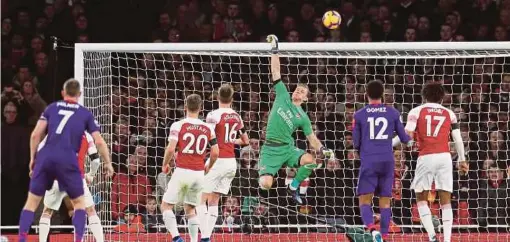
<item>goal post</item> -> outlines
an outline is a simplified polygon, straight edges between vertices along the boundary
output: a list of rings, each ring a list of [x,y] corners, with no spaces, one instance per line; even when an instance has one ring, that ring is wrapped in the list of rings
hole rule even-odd
[[[496,241],[495,238],[510,238],[507,232],[510,213],[505,217],[491,216],[491,209],[510,212],[509,206],[490,201],[487,164],[497,163],[506,175],[506,161],[498,154],[510,154],[507,143],[508,127],[502,121],[508,122],[509,100],[501,97],[510,93],[510,42],[487,42],[329,43],[279,43],[282,62],[282,76],[290,92],[299,81],[308,84],[311,94],[305,108],[319,137],[327,147],[335,150],[338,159],[316,170],[302,186],[302,192],[307,204],[297,208],[285,194],[285,184],[294,174],[293,169],[282,169],[268,198],[258,199],[257,162],[259,150],[264,140],[267,118],[274,95],[271,89],[268,58],[271,54],[271,46],[267,43],[93,43],[75,44],[74,77],[82,83],[83,91],[79,102],[88,107],[96,116],[112,150],[117,173],[129,173],[129,162],[137,162],[141,166],[138,175],[143,177],[134,184],[117,184],[100,176],[91,188],[97,202],[98,213],[107,228],[113,228],[126,207],[133,204],[142,212],[146,207],[149,194],[155,196],[159,204],[166,177],[160,174],[167,129],[172,122],[183,117],[183,96],[192,93],[200,93],[204,100],[204,116],[216,107],[214,91],[223,83],[231,83],[236,91],[234,107],[242,116],[251,137],[250,147],[238,149],[238,170],[230,195],[222,198],[215,241],[235,241],[240,240],[246,223],[254,223],[254,232],[271,233],[280,241],[321,238],[322,241],[341,241],[338,236],[342,235],[347,227],[362,227],[355,192],[360,161],[352,148],[352,136],[350,128],[353,112],[364,105],[364,84],[377,78],[385,83],[385,100],[401,112],[404,120],[410,109],[421,104],[420,91],[424,84],[431,81],[444,82],[447,92],[444,105],[455,111],[459,118],[471,167],[468,176],[455,175],[454,236],[472,241]],[[393,209],[393,235],[396,241],[419,241],[425,237],[418,218],[413,194],[409,186],[414,174],[416,151],[401,150],[395,152],[396,162]],[[298,131],[296,146],[303,149],[308,149],[304,135]],[[437,197],[430,197],[431,207],[439,223],[440,215],[437,210]],[[492,137],[505,146],[494,146],[488,141]],[[331,227],[332,223],[342,224],[342,230]],[[126,197],[121,192],[133,193]],[[184,221],[179,226],[185,231]],[[116,233],[108,230],[109,237]],[[236,214],[230,219],[227,214]]]

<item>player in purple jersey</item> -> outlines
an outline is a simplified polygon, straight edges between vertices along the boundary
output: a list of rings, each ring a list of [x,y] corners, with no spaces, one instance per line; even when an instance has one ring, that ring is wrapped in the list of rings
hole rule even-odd
[[[30,174],[31,180],[27,200],[20,216],[19,241],[23,242],[27,241],[27,235],[34,218],[34,212],[37,208],[46,190],[50,189],[55,180],[57,180],[61,191],[65,191],[72,200],[74,208],[73,224],[75,228],[75,241],[82,242],[85,227],[86,215],[85,208],[83,179],[78,164],[77,154],[80,148],[83,134],[86,130],[93,137],[97,148],[104,162],[107,175],[113,175],[113,170],[107,146],[99,131],[99,126],[90,111],[76,102],[81,94],[79,82],[73,79],[65,81],[62,93],[63,100],[50,104],[42,114],[31,135],[30,146]],[[47,130],[46,144],[37,152],[37,148]]]
[[[364,224],[371,233],[375,242],[380,242],[387,238],[389,234],[389,226],[391,218],[391,210],[390,206],[392,194],[392,188],[394,180],[394,161],[392,139],[395,131],[403,143],[409,143],[411,139],[406,133],[403,125],[400,120],[400,113],[393,107],[382,104],[382,99],[384,91],[384,85],[379,81],[372,81],[366,85],[366,94],[369,100],[369,104],[354,114],[353,129],[353,134],[354,148],[358,150],[360,154],[361,164],[359,175],[357,191],[359,199],[362,220]],[[374,225],[373,213],[371,204],[374,195],[379,196],[379,208],[381,216],[381,232],[377,231]]]

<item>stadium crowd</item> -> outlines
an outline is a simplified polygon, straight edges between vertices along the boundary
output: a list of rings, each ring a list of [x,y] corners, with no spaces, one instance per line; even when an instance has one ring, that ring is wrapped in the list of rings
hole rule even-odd
[[[263,40],[267,34],[275,34],[285,41],[341,42],[418,41],[507,41],[510,29],[510,0],[407,0],[323,1],[282,1],[252,0],[120,1],[75,0],[17,1],[2,0],[2,196],[10,199],[2,204],[2,225],[15,225],[28,188],[29,137],[31,130],[47,104],[57,99],[62,82],[72,75],[72,50],[66,47],[54,52],[52,36],[59,37],[61,46],[89,42],[257,42]],[[326,163],[301,185],[301,192],[306,195],[306,204],[295,209],[304,214],[320,215],[341,223],[361,224],[355,193],[359,156],[352,148],[351,122],[353,113],[365,104],[363,84],[377,78],[386,84],[385,102],[398,108],[405,115],[413,107],[421,103],[420,90],[422,84],[432,81],[443,82],[448,92],[443,104],[456,112],[462,125],[462,133],[470,163],[470,172],[462,175],[455,172],[455,220],[457,224],[500,225],[510,224],[510,155],[509,144],[510,58],[400,60],[338,59],[303,58],[282,58],[284,81],[292,91],[297,82],[307,82],[312,92],[306,107],[318,137],[337,153],[337,159]],[[236,91],[234,109],[241,113],[250,136],[250,145],[238,150],[238,172],[229,196],[223,198],[218,224],[304,224],[317,222],[258,201],[257,163],[259,151],[265,137],[264,129],[273,93],[270,88],[267,59],[255,57],[113,53],[111,74],[114,78],[110,101],[101,106],[102,115],[112,118],[103,124],[103,132],[108,133],[116,172],[110,187],[99,184],[93,191],[102,219],[118,224],[117,231],[160,231],[162,221],[158,206],[169,178],[160,171],[169,125],[183,116],[183,96],[192,93],[200,93],[205,101],[205,111],[216,107],[214,90],[223,82],[232,83]],[[394,224],[419,223],[410,186],[416,159],[416,146],[412,149],[400,148],[395,151]],[[283,207],[292,206],[285,194],[285,186],[295,174],[294,169],[285,169],[280,172],[276,188],[270,191],[269,202]],[[327,30],[321,24],[321,14],[330,8],[339,10],[343,18],[342,26],[336,30]],[[67,224],[66,213],[61,213],[51,224]],[[298,147],[306,149],[307,145],[302,134],[298,133]],[[439,217],[436,197],[431,196],[430,201],[435,214]]]

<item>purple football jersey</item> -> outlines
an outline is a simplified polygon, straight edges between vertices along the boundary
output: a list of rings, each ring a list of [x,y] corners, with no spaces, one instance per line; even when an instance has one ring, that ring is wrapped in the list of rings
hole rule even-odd
[[[381,104],[369,104],[355,113],[354,115],[353,130],[353,136],[354,148],[360,151],[360,158],[362,162],[394,161],[393,154],[392,140],[395,132],[403,143],[407,143],[411,138],[406,134],[403,124],[400,120],[400,114],[395,108]]]
[[[36,153],[34,170],[30,184],[30,192],[36,195],[40,196],[44,195],[45,191],[50,189],[54,181],[57,180],[61,191],[65,191],[72,200],[84,194],[83,181],[82,175],[79,168],[77,154],[80,148],[83,135],[86,130],[89,133],[99,131],[99,125],[95,120],[92,113],[87,109],[79,104],[67,101],[59,101],[49,105],[39,119],[47,121],[47,130],[48,132],[44,146]]]
[[[93,114],[86,108],[79,104],[66,101],[59,101],[49,105],[40,118],[42,120],[46,120],[48,124],[48,135],[46,141],[45,147],[50,147],[57,146],[61,148],[71,149],[78,153],[81,145],[83,134],[86,131],[91,134],[96,131],[99,131],[99,125],[95,120]]]
[[[381,104],[370,104],[355,113],[353,124],[353,138],[354,148],[359,150],[361,162],[357,190],[357,194],[360,195],[372,193],[378,196],[387,197],[391,197],[394,178],[394,161],[392,141],[395,131],[403,143],[406,143],[411,139],[406,133],[403,125],[400,120],[400,114],[395,108]]]

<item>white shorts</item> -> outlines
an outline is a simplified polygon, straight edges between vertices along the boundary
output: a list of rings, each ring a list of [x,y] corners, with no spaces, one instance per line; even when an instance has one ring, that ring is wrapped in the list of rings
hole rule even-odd
[[[453,165],[452,158],[450,153],[439,153],[437,154],[431,154],[425,155],[418,157],[416,170],[415,175],[413,181],[411,185],[411,189],[413,189],[418,193],[432,190],[432,185],[434,182],[436,190],[441,190],[453,193]]]
[[[59,190],[58,182],[54,181],[52,188],[50,190],[46,191],[44,198],[44,203],[45,207],[47,207],[53,210],[59,210],[63,200],[67,195],[67,193]],[[85,180],[84,179],[83,185],[84,183],[84,195],[86,208],[91,207],[95,205],[92,196]]]
[[[218,158],[214,165],[211,169],[205,176],[204,181],[203,192],[207,193],[211,193],[213,192],[222,194],[227,195],[231,187],[231,183],[235,176],[237,169],[237,162],[235,158]]]
[[[204,177],[204,171],[198,171],[179,168],[176,168],[172,175],[162,199],[165,202],[171,204],[185,203],[186,204],[195,206],[198,204],[199,198],[201,194]]]

